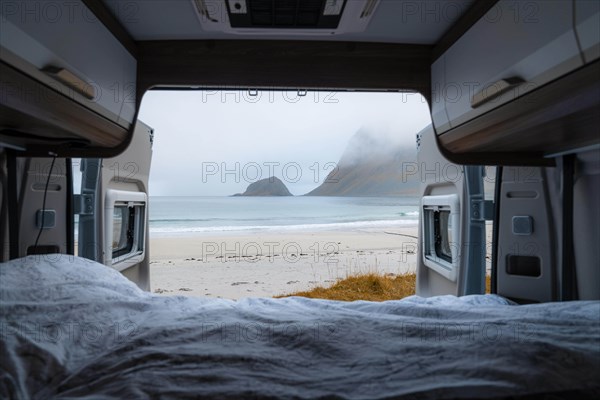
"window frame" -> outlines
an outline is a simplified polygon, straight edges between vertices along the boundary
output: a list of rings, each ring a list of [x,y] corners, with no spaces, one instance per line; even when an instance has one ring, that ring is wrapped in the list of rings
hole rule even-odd
[[[134,241],[135,229],[136,207],[130,206],[124,203],[115,203],[113,210],[112,253],[113,263],[116,257],[117,258],[132,252],[135,240]],[[120,243],[124,235],[126,240],[124,246],[115,248],[114,246],[115,240],[115,233],[114,224],[115,220],[114,216],[117,209],[124,209],[125,211],[124,220],[121,227],[118,242]],[[126,228],[124,232],[123,228],[124,224]]]
[[[120,271],[122,271],[142,261],[145,257],[145,251],[147,203],[147,194],[140,192],[134,192],[108,189],[106,194],[105,211],[104,260],[104,264],[112,267]],[[114,224],[114,213],[116,208],[127,207],[127,239],[127,245],[123,248],[117,249],[113,249],[113,244],[114,234],[113,230]]]
[[[423,240],[422,247],[422,254],[425,265],[455,283],[458,274],[459,262],[459,251],[460,219],[459,197],[455,194],[450,195],[430,196],[423,196],[421,203],[421,210],[423,214],[422,223]],[[451,253],[451,257],[443,253],[442,248],[442,236],[445,232],[448,237],[447,242]],[[448,213],[448,225],[442,232],[440,213]]]

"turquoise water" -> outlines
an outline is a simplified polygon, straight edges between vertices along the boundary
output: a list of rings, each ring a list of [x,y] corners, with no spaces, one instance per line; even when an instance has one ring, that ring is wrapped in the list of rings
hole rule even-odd
[[[162,234],[225,232],[246,231],[318,230],[378,227],[387,227],[416,224],[418,220],[418,198],[338,197],[162,197],[151,196],[150,201],[150,232]]]

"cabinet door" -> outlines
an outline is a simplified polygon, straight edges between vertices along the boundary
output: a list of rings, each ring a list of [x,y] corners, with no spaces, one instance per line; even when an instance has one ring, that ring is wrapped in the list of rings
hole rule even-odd
[[[441,93],[450,125],[442,125],[434,118],[436,130],[440,133],[456,127],[531,91],[582,66],[583,62],[573,26],[573,4],[569,1],[534,1],[530,2],[500,1],[443,54],[444,69],[434,64],[432,71],[433,81],[445,81]],[[444,78],[435,78],[444,71]]]

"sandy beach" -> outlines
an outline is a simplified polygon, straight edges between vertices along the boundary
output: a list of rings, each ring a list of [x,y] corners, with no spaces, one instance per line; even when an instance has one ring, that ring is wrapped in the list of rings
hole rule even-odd
[[[183,295],[237,299],[245,297],[269,297],[309,289],[316,286],[329,286],[338,279],[361,273],[399,274],[416,271],[417,229],[417,224],[393,228],[372,228],[355,230],[257,232],[253,233],[200,233],[172,236],[150,234],[151,283],[153,292],[166,295]]]

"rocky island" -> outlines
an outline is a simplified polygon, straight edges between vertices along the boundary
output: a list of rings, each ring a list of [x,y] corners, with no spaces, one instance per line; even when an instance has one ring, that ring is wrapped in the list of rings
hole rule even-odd
[[[262,179],[253,183],[249,185],[244,193],[235,194],[232,196],[293,196],[289,191],[285,185],[279,178],[273,176],[268,178]]]

